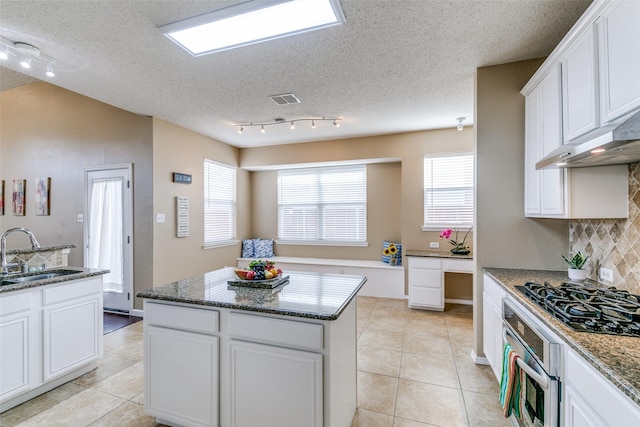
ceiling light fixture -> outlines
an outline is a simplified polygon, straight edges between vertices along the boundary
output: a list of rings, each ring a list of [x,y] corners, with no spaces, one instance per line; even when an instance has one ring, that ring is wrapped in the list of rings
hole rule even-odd
[[[460,117],[456,119],[457,125],[457,127],[456,125],[458,131],[462,131],[464,127],[463,122],[465,119],[465,117]]]
[[[239,123],[232,125],[239,128],[237,133],[242,133],[245,127],[260,127],[260,132],[265,133],[266,131],[265,126],[279,125],[285,123],[290,123],[290,129],[295,129],[295,123],[298,122],[305,122],[303,121],[311,122],[311,127],[315,129],[316,127],[315,121],[320,122],[327,121],[332,122],[336,128],[340,127],[341,118],[334,117],[330,118],[324,117],[319,118],[302,118],[286,120],[282,118],[276,118],[275,120],[267,122],[255,122]]]
[[[20,61],[20,65],[24,68],[26,69],[30,69],[31,67],[31,58],[30,56],[26,56]]]
[[[24,70],[35,70],[32,72],[41,72],[49,77],[54,77],[53,64],[55,64],[56,60],[41,53],[40,49],[33,45],[23,42],[15,42],[0,36],[0,60],[16,60]]]
[[[159,29],[164,35],[194,56],[199,56],[302,33],[345,23],[345,18],[338,0],[274,0],[272,1],[251,1],[159,27]]]

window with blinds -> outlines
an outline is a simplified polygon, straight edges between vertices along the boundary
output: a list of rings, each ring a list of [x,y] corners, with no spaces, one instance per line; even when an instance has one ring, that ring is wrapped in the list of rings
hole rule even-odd
[[[204,247],[212,247],[235,243],[236,233],[236,168],[231,166],[205,159],[204,164]]]
[[[470,154],[462,154],[458,155],[438,156],[425,156],[424,161],[424,228],[430,228],[449,227],[453,226],[472,227],[474,219],[474,157]]]
[[[325,243],[340,244],[366,243],[366,165],[353,165],[355,166],[314,168],[283,170],[278,171],[278,239],[284,242],[288,241],[321,244]]]

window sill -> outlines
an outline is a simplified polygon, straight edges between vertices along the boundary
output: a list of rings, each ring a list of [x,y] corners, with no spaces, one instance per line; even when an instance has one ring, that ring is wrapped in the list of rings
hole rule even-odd
[[[236,245],[240,243],[240,241],[238,240],[231,240],[229,241],[219,242],[212,244],[207,244],[203,245],[203,250],[213,249],[230,246]]]

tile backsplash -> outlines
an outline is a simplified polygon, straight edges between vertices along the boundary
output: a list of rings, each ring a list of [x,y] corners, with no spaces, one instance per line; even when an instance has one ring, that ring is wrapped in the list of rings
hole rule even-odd
[[[616,220],[604,219],[575,220],[570,222],[570,254],[580,251],[591,256],[586,267],[588,277],[598,281],[598,271],[601,266],[613,270],[613,286],[640,295],[640,163],[633,163],[628,165],[629,169],[629,218]]]

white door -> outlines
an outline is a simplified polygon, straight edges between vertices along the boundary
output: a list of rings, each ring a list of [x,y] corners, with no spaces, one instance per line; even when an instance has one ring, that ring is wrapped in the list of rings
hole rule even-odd
[[[131,165],[117,166],[86,170],[85,237],[85,267],[90,268],[107,269],[111,272],[103,276],[104,289],[104,310],[129,314],[132,308],[133,273],[132,194]]]

